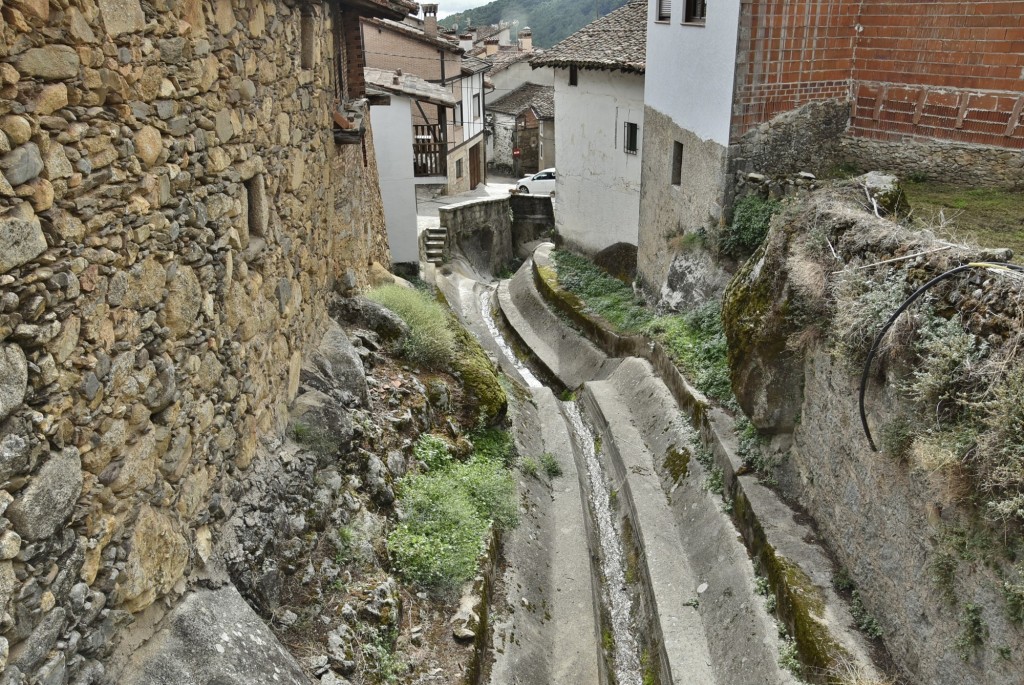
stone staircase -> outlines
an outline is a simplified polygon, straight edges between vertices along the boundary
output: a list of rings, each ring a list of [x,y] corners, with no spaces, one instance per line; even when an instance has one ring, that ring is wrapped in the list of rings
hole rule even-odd
[[[447,249],[448,234],[446,227],[431,227],[426,229],[424,243],[424,257],[426,261],[435,265],[440,265],[444,262]]]

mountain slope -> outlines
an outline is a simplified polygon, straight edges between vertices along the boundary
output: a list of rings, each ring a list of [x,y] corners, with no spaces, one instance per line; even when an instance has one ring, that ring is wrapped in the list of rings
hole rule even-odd
[[[456,25],[463,28],[470,24],[478,26],[496,24],[501,21],[519,21],[518,25],[513,28],[512,35],[522,28],[528,26],[532,29],[534,45],[538,47],[550,47],[595,19],[625,4],[626,0],[495,0],[485,5],[440,19],[439,24],[450,28]]]

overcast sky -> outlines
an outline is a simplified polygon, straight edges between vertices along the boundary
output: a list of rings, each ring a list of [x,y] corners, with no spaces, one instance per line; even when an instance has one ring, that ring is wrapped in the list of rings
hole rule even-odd
[[[490,0],[438,0],[438,17],[443,18],[449,15],[458,13],[470,8],[481,7]]]

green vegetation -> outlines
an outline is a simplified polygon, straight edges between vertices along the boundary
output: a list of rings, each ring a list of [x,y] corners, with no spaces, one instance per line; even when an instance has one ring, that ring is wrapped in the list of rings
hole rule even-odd
[[[520,470],[529,477],[536,477],[539,472],[539,465],[537,461],[531,457],[525,457],[520,464]]]
[[[450,367],[454,359],[456,351],[456,342],[455,333],[449,321],[449,313],[446,308],[422,291],[397,285],[386,285],[369,291],[367,297],[393,311],[409,325],[410,333],[404,341],[402,351],[410,361],[432,369],[444,369]]]
[[[841,273],[835,286],[836,298],[840,304],[836,309],[832,324],[832,335],[842,356],[855,368],[863,363],[874,339],[880,329],[909,293],[907,289],[908,275],[905,271],[894,269],[873,279],[863,271],[846,270]],[[899,342],[905,335],[901,336],[902,328],[897,323],[887,337],[887,344],[891,346]]]
[[[982,608],[974,604],[967,604],[964,608],[960,623],[961,632],[956,641],[957,652],[962,660],[969,661],[976,653],[979,648],[983,645],[988,633],[988,628],[981,615]]]
[[[518,525],[518,512],[514,482],[500,450],[493,449],[500,441],[493,437],[486,451],[475,451],[466,462],[459,462],[451,455],[445,443],[434,436],[422,436],[413,449],[417,456],[437,466],[428,473],[407,475],[399,483],[399,506],[403,513],[402,522],[389,534],[388,545],[396,568],[410,580],[431,591],[442,593],[454,591],[475,574],[479,557],[485,547],[485,538],[492,525],[501,531]]]
[[[1004,579],[1003,584],[1003,593],[1006,604],[1007,615],[1010,620],[1017,624],[1024,623],[1024,565],[1019,564],[1014,567],[1012,573],[1013,577]]]
[[[409,664],[399,657],[395,649],[396,629],[387,630],[387,635],[381,635],[380,631],[374,629],[361,633],[364,639],[360,647],[362,654],[364,667],[368,675],[372,678],[371,682],[391,684],[398,682],[399,678],[408,671]]]
[[[722,469],[717,467],[712,467],[709,470],[703,484],[706,490],[715,495],[723,495],[724,491],[724,475]]]
[[[539,458],[541,467],[549,478],[554,478],[563,475],[563,471],[560,465],[554,455],[550,453],[543,453]]]
[[[753,253],[760,245],[767,234],[771,219],[781,206],[778,201],[763,199],[757,196],[746,196],[737,201],[734,208],[732,224],[721,229],[717,238],[717,246],[720,253],[733,258],[743,258]]]
[[[442,470],[452,465],[452,459],[449,443],[442,437],[431,434],[422,434],[417,440],[413,448],[413,456],[431,471]]]
[[[1016,261],[1020,262],[1024,253],[1024,204],[1021,200],[1020,192],[993,188],[976,188],[960,187],[923,181],[904,181],[903,188],[913,209],[911,220],[912,226],[929,228],[941,237],[954,240],[969,240],[987,248],[1011,248],[1014,252]]]
[[[737,454],[743,461],[745,465],[752,469],[765,484],[772,485],[777,483],[776,469],[780,466],[780,458],[769,452],[767,442],[758,432],[756,428],[747,417],[740,415],[735,424],[735,428],[738,439]]]
[[[700,391],[717,400],[730,406],[734,404],[729,376],[726,339],[722,328],[720,303],[712,302],[688,314],[657,315],[636,298],[631,287],[614,278],[586,259],[562,250],[555,250],[552,255],[558,271],[558,285],[579,298],[588,311],[601,317],[620,333],[646,335],[662,343],[670,356]]]
[[[599,0],[595,3],[590,0],[535,0],[525,3],[514,0],[494,0],[486,4],[463,12],[450,15],[439,21],[442,26],[452,28],[457,25],[464,30],[468,26],[484,26],[496,24],[500,21],[519,21],[511,30],[513,38],[519,29],[529,26],[532,30],[534,45],[538,47],[551,47],[595,19],[595,14],[602,16],[625,4],[625,0]]]
[[[687,476],[691,454],[690,450],[685,447],[679,448],[673,447],[667,450],[663,464],[663,466],[670,474],[674,482],[678,483],[679,481]]]
[[[864,606],[860,594],[855,588],[852,592],[850,608],[851,614],[858,628],[866,635],[875,639],[881,638],[883,632],[878,622],[867,610]]]
[[[792,637],[786,636],[782,641],[780,648],[779,658],[778,662],[781,667],[789,671],[798,678],[802,677],[803,666],[799,659],[799,655],[796,643]]]

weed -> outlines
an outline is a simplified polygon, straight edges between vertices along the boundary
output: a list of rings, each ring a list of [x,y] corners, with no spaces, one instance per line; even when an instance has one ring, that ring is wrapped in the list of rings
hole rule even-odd
[[[562,468],[553,454],[549,453],[543,453],[539,458],[540,464],[548,478],[554,478],[562,475],[563,473]]]
[[[500,428],[489,427],[476,429],[469,435],[473,444],[475,458],[490,461],[509,468],[515,463],[515,453],[514,442],[511,435],[507,431]]]
[[[881,638],[883,632],[877,620],[867,611],[857,590],[853,590],[850,611],[853,618],[857,626],[865,635],[876,639]]]
[[[856,588],[856,587],[845,568],[840,568],[838,572],[833,577],[833,587],[840,592],[853,592]]]
[[[958,654],[962,660],[969,661],[983,644],[988,634],[988,628],[981,615],[982,611],[981,607],[974,604],[967,604],[964,608],[960,623],[961,632],[955,643]]]
[[[948,547],[944,546],[936,550],[929,565],[931,580],[939,591],[940,596],[949,604],[956,604],[956,598],[955,577],[957,561],[954,555]]]
[[[450,444],[443,438],[433,434],[422,434],[417,440],[413,448],[413,454],[415,458],[425,464],[430,471],[442,470],[451,466],[453,459],[450,452]]]
[[[683,606],[691,607],[696,609],[699,608],[700,604],[699,598],[695,597],[691,599],[683,602]]]
[[[910,421],[903,417],[896,417],[884,425],[881,432],[881,442],[883,450],[888,456],[898,461],[905,461],[909,454],[915,438],[915,431]]]
[[[410,361],[431,368],[446,368],[450,366],[455,356],[456,346],[455,334],[451,326],[448,312],[445,307],[421,291],[396,285],[386,285],[367,292],[367,297],[393,311],[409,325],[411,331],[403,343],[402,351]]]
[[[539,470],[539,466],[536,460],[531,457],[525,457],[520,464],[521,471],[528,476],[533,477],[537,477]]]
[[[352,557],[355,536],[351,528],[344,526],[337,530],[335,541],[335,562],[340,566],[344,566]]]
[[[1012,652],[1009,646],[1004,645],[997,648],[997,652],[1002,659],[1006,661],[1010,661],[1011,659]]]
[[[362,655],[365,668],[374,676],[377,683],[396,683],[403,674],[408,671],[408,664],[396,654],[394,647],[394,635],[383,636],[376,630],[369,630],[365,635],[365,640],[361,646]]]
[[[764,239],[768,231],[771,219],[780,207],[780,203],[773,200],[766,200],[756,196],[747,196],[737,201],[734,207],[732,224],[721,230],[718,235],[717,245],[720,252],[734,258],[742,257],[753,253]]]
[[[561,401],[568,402],[575,402],[577,398],[576,394],[573,390],[565,389],[559,396]]]
[[[608,653],[614,653],[614,637],[612,631],[606,627],[602,631],[602,648]]]
[[[704,483],[704,488],[711,493],[717,495],[722,495],[724,491],[724,475],[722,469],[716,467],[712,467],[705,478]]]
[[[595,435],[593,442],[593,446],[595,455],[600,455],[602,450],[602,437],[599,435]]]
[[[755,576],[755,590],[757,594],[767,597],[771,594],[771,590],[769,582],[767,578],[763,576]]]
[[[988,351],[988,345],[964,329],[957,319],[944,319],[928,311],[922,315],[923,323],[919,328],[914,348],[919,360],[909,382],[903,386],[904,392],[940,418],[953,418],[961,409],[961,399],[976,374],[972,373]]]
[[[1003,593],[1006,604],[1006,609],[1008,617],[1014,623],[1021,624],[1024,620],[1024,565],[1017,564],[1013,571],[1015,577],[1011,579],[1004,579],[1003,584]]]
[[[767,442],[758,432],[756,428],[748,418],[742,416],[736,423],[735,427],[738,439],[737,453],[744,463],[758,474],[761,481],[768,485],[773,485],[777,483],[776,471],[780,464],[780,458],[770,453],[767,448]]]
[[[880,281],[869,278],[864,271],[847,270],[841,273],[834,286],[837,303],[836,311],[832,321],[832,335],[842,356],[854,365],[859,365],[865,360],[874,338],[883,325],[904,300],[906,295],[907,272],[893,269]],[[886,339],[891,343],[894,337],[898,337],[899,328],[897,323],[896,329],[890,332]]]
[[[779,666],[789,671],[798,678],[802,677],[803,666],[800,661],[796,644],[794,639],[788,636],[783,639],[780,647],[778,660]]]

